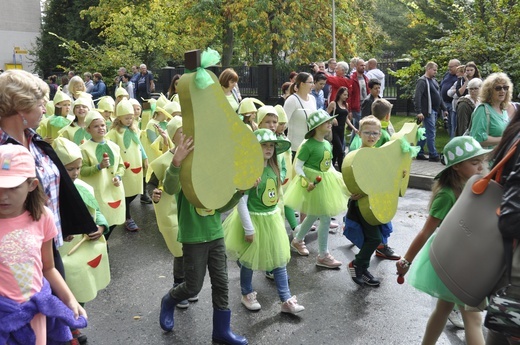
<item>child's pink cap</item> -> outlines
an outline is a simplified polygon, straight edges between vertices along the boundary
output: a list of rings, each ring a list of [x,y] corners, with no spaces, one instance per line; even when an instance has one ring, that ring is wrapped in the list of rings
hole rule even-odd
[[[36,177],[35,164],[34,158],[28,150],[24,146],[20,145],[7,144],[7,145],[0,145],[0,188],[12,188],[20,185],[28,179]]]

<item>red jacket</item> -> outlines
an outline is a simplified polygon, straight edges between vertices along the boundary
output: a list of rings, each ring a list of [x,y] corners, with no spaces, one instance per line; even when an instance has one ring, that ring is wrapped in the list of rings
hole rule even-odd
[[[349,99],[352,92],[352,80],[347,77],[344,77],[327,75],[327,82],[331,87],[331,89],[329,95],[329,102],[335,101],[335,99],[337,92],[340,87],[347,87],[348,89],[349,95]]]
[[[357,70],[351,76],[352,90],[349,89],[349,96],[348,101],[349,109],[352,111],[361,112],[361,101],[360,87],[358,79]],[[368,84],[369,80],[363,73],[363,78],[364,78],[367,91],[367,96],[370,92]]]

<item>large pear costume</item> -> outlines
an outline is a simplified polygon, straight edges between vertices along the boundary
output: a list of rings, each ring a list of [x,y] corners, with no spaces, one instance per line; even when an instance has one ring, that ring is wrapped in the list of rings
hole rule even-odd
[[[89,140],[80,146],[82,152],[83,162],[81,173],[81,179],[91,185],[94,189],[94,194],[99,205],[101,211],[106,217],[109,226],[122,224],[125,220],[125,194],[124,183],[116,187],[113,183],[113,178],[117,176],[122,176],[126,173],[121,155],[119,146],[107,139],[103,143],[99,143]],[[99,119],[104,120],[102,116],[96,112],[89,112],[85,121],[87,128],[94,119]],[[110,167],[100,170],[96,167],[102,161],[104,153],[108,155],[110,160]]]
[[[143,193],[143,159],[147,158],[141,145],[139,138],[139,133],[133,130],[134,126],[128,127],[124,126],[121,128],[113,128],[107,133],[106,138],[118,145],[120,149],[120,153],[124,163],[127,168],[122,178],[126,197],[130,197]],[[123,99],[118,104],[116,110],[116,116],[119,117],[134,113],[132,104],[129,100]]]

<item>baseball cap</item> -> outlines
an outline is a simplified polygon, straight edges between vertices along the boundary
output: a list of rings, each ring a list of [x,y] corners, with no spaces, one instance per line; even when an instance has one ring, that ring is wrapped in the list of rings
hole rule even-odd
[[[24,146],[20,145],[7,144],[7,145],[0,145],[0,188],[11,188],[19,186],[29,178],[36,178],[35,163],[34,158],[28,150]]]

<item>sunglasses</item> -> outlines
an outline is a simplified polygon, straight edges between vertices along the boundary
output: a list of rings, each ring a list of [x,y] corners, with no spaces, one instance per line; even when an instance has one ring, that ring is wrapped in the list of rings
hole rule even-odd
[[[509,90],[509,86],[503,85],[505,86],[503,86],[497,85],[499,86],[495,86],[494,89],[496,91],[500,91],[502,90],[507,91]]]

